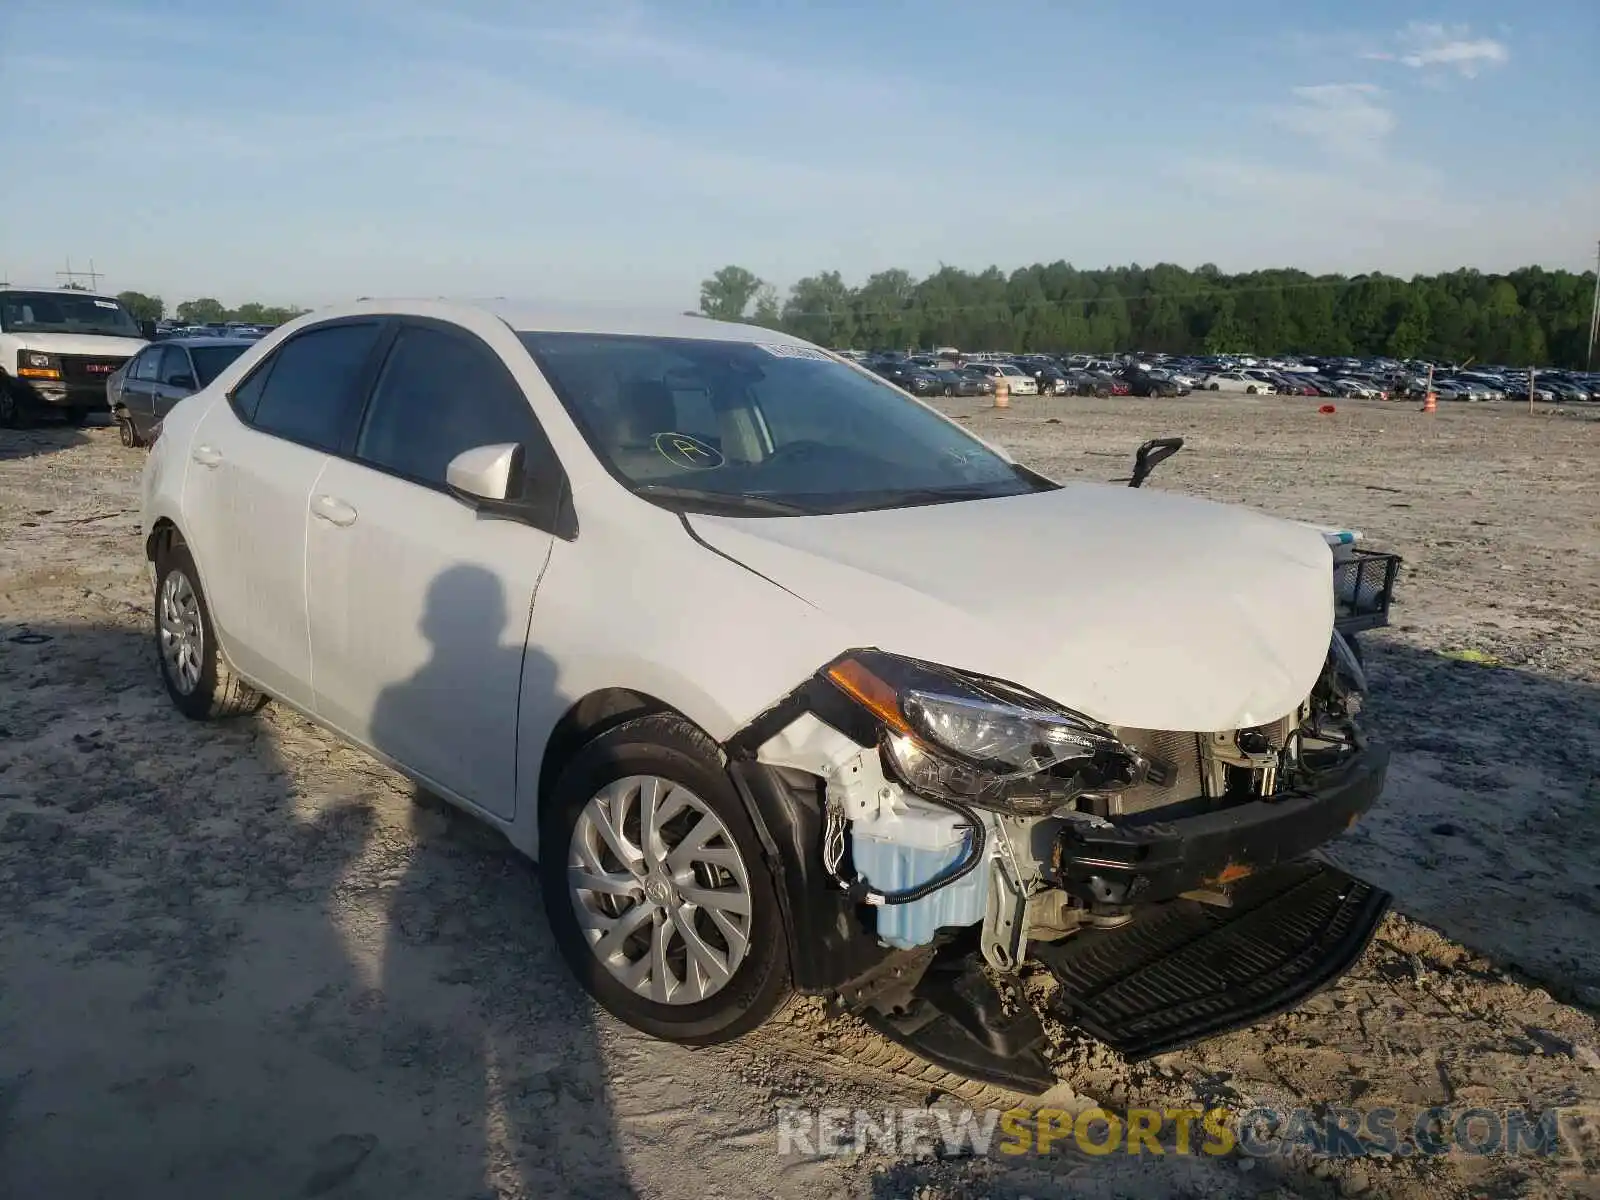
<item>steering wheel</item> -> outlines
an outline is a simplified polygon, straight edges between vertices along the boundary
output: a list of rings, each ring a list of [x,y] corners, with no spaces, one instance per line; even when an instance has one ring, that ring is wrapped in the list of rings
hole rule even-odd
[[[831,452],[834,448],[825,443],[816,440],[804,439],[786,443],[776,449],[765,461],[764,465],[783,465],[793,462],[801,462],[814,457],[820,452],[825,453]]]

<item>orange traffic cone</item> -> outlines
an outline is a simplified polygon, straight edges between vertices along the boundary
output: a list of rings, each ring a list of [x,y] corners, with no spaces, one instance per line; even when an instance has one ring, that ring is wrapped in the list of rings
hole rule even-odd
[[[1426,392],[1423,406],[1421,412],[1425,414],[1431,414],[1437,412],[1437,400],[1436,393],[1431,389]]]
[[[993,406],[998,409],[1005,409],[1009,407],[1009,383],[1003,378],[997,378],[994,387],[994,401]]]

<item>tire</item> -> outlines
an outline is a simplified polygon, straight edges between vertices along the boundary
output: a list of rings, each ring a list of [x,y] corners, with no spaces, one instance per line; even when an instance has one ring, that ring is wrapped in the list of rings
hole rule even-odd
[[[154,642],[162,680],[175,707],[192,720],[218,720],[255,713],[267,698],[245,683],[230,668],[221,653],[195,564],[186,546],[169,544],[157,554],[154,600]],[[175,638],[181,642],[180,649],[172,646]]]
[[[1209,391],[1216,392],[1220,391],[1220,385],[1213,383],[1209,385]]]
[[[23,429],[28,423],[23,409],[9,383],[4,377],[0,377],[0,428]]]
[[[1246,393],[1250,395],[1256,395],[1258,390],[1255,386],[1250,386],[1246,388]]]
[[[144,440],[139,434],[131,418],[119,416],[115,419],[119,429],[119,435],[121,443],[124,447],[135,448],[145,445]]]
[[[747,809],[720,764],[714,744],[700,730],[674,714],[658,714],[632,719],[589,742],[565,768],[540,813],[540,878],[547,916],[561,953],[582,986],[602,1007],[625,1023],[655,1037],[687,1045],[708,1045],[732,1040],[756,1028],[788,1000],[792,992],[786,935],[771,870]],[[662,875],[642,865],[630,867],[598,841],[590,840],[591,863],[626,885],[629,876],[646,882],[633,897],[606,896],[591,891],[582,898],[569,877],[573,867],[583,870],[574,837],[604,790],[619,784],[619,798],[637,794],[629,782],[641,776],[663,785],[662,802],[677,788],[685,789],[702,814],[679,808],[698,828],[708,811],[720,822],[718,854],[731,847],[745,879],[748,904],[745,950],[727,979],[698,999],[655,999],[639,994],[602,961],[580,925],[579,908],[610,922],[640,910],[652,910],[635,928],[645,944],[618,943],[617,957],[637,967],[649,954],[653,936],[645,932],[662,926],[653,913],[668,911],[643,889],[661,886]],[[684,959],[668,973],[668,982],[690,990],[687,947],[676,925],[663,942],[674,956],[681,945]],[[701,925],[696,929],[718,955],[724,970],[733,955],[733,942]],[[620,831],[636,850],[647,840],[634,834],[628,818],[643,805],[624,799]],[[691,864],[676,873],[674,887],[710,885]],[[725,885],[738,895],[739,881],[733,871],[719,869]],[[706,907],[695,907],[690,919],[710,920]]]

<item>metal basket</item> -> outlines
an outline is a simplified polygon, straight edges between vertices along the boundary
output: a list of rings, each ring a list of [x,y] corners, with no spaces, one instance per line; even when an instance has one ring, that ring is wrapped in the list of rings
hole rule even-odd
[[[1335,626],[1339,631],[1349,633],[1387,626],[1401,558],[1396,554],[1353,548],[1348,557],[1334,564]]]

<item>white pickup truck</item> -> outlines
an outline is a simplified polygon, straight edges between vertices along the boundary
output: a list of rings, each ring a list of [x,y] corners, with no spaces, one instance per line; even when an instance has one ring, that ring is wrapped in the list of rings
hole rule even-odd
[[[147,332],[117,298],[75,289],[0,287],[0,426],[21,426],[35,416],[53,411],[75,424],[83,424],[89,414],[106,410],[106,379],[147,344]]]

